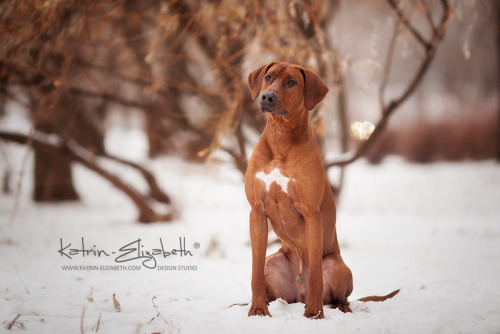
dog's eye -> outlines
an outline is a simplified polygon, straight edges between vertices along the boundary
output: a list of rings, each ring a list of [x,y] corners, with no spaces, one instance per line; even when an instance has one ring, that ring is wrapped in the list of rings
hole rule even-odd
[[[287,85],[290,89],[291,88],[297,85],[296,81],[292,79],[290,79],[287,81]]]
[[[265,77],[265,81],[268,82],[270,82],[272,79],[272,75],[266,75]]]

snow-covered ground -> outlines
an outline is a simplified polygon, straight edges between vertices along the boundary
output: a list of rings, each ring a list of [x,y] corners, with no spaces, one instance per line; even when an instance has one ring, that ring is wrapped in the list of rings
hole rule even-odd
[[[351,315],[325,308],[325,320],[310,320],[303,317],[304,305],[274,301],[270,306],[271,317],[247,317],[249,306],[229,305],[250,302],[251,252],[248,227],[249,206],[245,200],[242,175],[230,166],[223,164],[196,165],[171,157],[146,163],[173,199],[181,215],[172,223],[140,224],[135,222],[136,212],[129,200],[103,180],[81,166],[74,166],[76,186],[82,198],[81,203],[37,205],[30,201],[32,158],[30,154],[27,161],[17,208],[14,194],[0,194],[0,333],[16,318],[10,331],[25,333],[304,333],[500,333],[500,165],[492,161],[452,164],[410,165],[393,158],[379,166],[371,166],[361,161],[348,168],[344,191],[338,203],[338,231],[344,259],[354,274],[354,291],[351,297]],[[177,255],[156,256],[156,268],[152,269],[153,261],[146,258],[117,263],[122,247],[141,238],[141,252],[161,248],[160,237],[165,250],[178,249]],[[13,169],[17,171],[22,164],[25,147],[2,143]],[[382,303],[361,303],[354,300],[363,296],[385,294],[397,288],[402,290],[395,298]],[[89,254],[70,254],[70,248],[82,249],[82,237]],[[113,294],[120,305],[120,312],[114,307]],[[63,270],[67,265],[76,266],[77,270]],[[130,182],[138,182],[130,174]]]

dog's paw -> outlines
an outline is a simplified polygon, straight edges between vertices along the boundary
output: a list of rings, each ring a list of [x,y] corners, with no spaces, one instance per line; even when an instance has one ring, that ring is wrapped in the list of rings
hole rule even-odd
[[[252,305],[248,313],[248,316],[271,316],[271,314],[269,313],[267,305],[263,304],[265,305],[263,307],[259,306],[256,306]]]
[[[306,307],[304,314],[305,317],[312,319],[324,319],[324,314],[323,309],[321,306],[318,310],[318,308],[310,308]]]
[[[342,303],[338,305],[339,310],[345,313],[352,313],[352,310],[350,308],[350,304],[348,303]]]
[[[347,297],[346,299],[332,303],[330,306],[332,309],[336,309],[337,308],[341,311],[345,313],[352,313],[352,311],[350,307],[350,303],[347,301]]]

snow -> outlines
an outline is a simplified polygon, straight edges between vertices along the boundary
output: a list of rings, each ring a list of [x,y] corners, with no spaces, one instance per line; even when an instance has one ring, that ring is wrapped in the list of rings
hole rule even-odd
[[[136,212],[130,201],[104,180],[77,164],[74,168],[76,185],[83,201],[70,204],[35,204],[30,200],[32,155],[28,157],[17,208],[15,194],[2,194],[0,204],[0,332],[20,314],[11,332],[34,333],[122,333],[354,333],[499,333],[500,326],[500,167],[494,161],[411,165],[397,159],[391,159],[377,167],[360,161],[348,168],[342,196],[338,201],[338,232],[343,258],[354,274],[354,291],[351,297],[351,315],[325,307],[325,320],[312,320],[303,318],[304,304],[288,304],[280,300],[271,303],[269,309],[273,317],[247,317],[249,306],[231,305],[250,302],[251,252],[248,227],[249,206],[245,199],[243,176],[229,164],[191,164],[172,157],[148,161],[139,146],[136,159],[143,160],[174,200],[180,215],[171,223],[141,224],[135,222]],[[177,249],[176,255],[156,256],[157,269],[147,269],[141,265],[143,259],[120,263],[114,261],[122,247],[140,239],[144,254],[160,248],[160,237],[166,251]],[[21,166],[26,152],[23,146],[2,143],[11,168],[17,172]],[[392,299],[381,303],[363,303],[354,301],[364,296],[386,294],[398,288],[402,291]],[[82,237],[89,253],[84,258],[79,251],[69,259],[58,251],[69,243],[76,249],[81,248]],[[62,270],[65,265],[96,267],[100,270]],[[113,293],[120,304],[120,313],[114,308]],[[94,256],[100,250],[117,254]],[[114,167],[114,172],[121,174],[120,167]],[[129,182],[140,182],[132,177]]]

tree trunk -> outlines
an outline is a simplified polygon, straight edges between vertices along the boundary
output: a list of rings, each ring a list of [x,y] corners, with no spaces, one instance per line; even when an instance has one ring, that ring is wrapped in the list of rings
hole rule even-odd
[[[92,118],[97,119],[93,122],[97,123],[100,116],[94,115],[90,109],[84,109],[85,103],[80,99],[63,90],[59,91],[52,89],[47,93],[40,92],[32,97],[32,112],[35,129],[49,134],[53,134],[65,138],[72,138],[91,152],[95,154],[100,154],[104,153],[103,136],[93,123]],[[34,147],[34,180],[33,199],[38,202],[50,202],[80,200],[73,184],[73,175],[71,167],[71,157],[62,156],[56,152],[40,147]]]
[[[35,147],[35,161],[34,172],[35,180],[33,197],[35,201],[40,202],[62,201],[69,200],[78,200],[79,197],[73,185],[71,163],[71,159],[56,152],[50,151],[40,147]]]
[[[79,197],[73,185],[71,165],[71,160],[67,157],[63,157],[56,152],[42,147],[34,146],[34,178],[33,199],[37,202],[53,202],[79,200]],[[39,88],[31,91],[31,111],[34,128],[50,134],[59,134],[65,132],[62,130],[69,127],[68,115],[71,114],[68,102],[70,98],[65,98],[50,84],[40,84]],[[36,77],[35,82],[43,82],[41,77]],[[47,61],[51,65],[53,62]],[[68,129],[68,133],[72,130]]]

